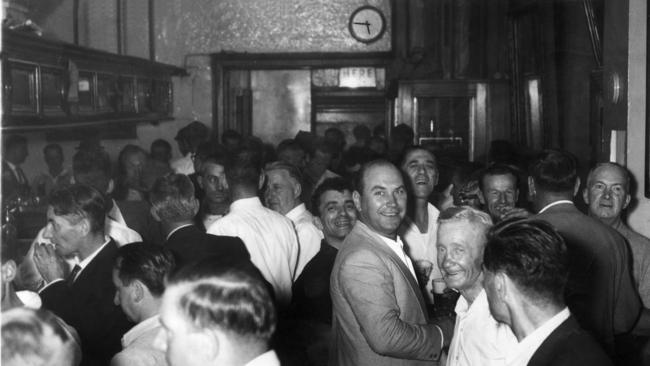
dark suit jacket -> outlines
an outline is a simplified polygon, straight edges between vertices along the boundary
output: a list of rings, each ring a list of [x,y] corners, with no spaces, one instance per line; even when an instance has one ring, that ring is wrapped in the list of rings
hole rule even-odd
[[[549,335],[535,352],[529,361],[528,366],[608,366],[613,364],[606,354],[590,334],[583,330],[572,315]]]
[[[53,312],[78,331],[81,340],[82,352],[82,365],[108,365],[113,355],[121,350],[121,336],[135,324],[129,322],[119,306],[113,304],[116,290],[112,280],[112,271],[118,248],[112,239],[80,273],[74,283],[70,286],[64,281],[55,282],[40,292],[43,303],[43,307]]]
[[[208,234],[200,230],[194,225],[188,225],[172,233],[164,245],[173,252],[177,261],[179,267],[210,257],[215,257],[221,263],[228,264],[232,264],[250,261],[250,255],[243,242],[239,237],[219,236]]]
[[[1,173],[2,179],[2,199],[5,204],[11,199],[15,198],[20,195],[25,195],[30,193],[30,187],[27,181],[23,184],[18,184],[18,179],[9,166],[6,161],[2,160],[2,169]]]
[[[633,282],[631,272],[631,258],[627,244],[621,235],[611,228],[582,213],[572,204],[566,203],[551,207],[536,217],[552,224],[565,239],[569,257],[569,276],[565,294],[566,303],[582,328],[590,332],[608,353],[613,354],[615,335],[626,333],[632,329],[641,311],[641,303]]]
[[[331,349],[330,365],[347,366],[357,366],[370,365],[374,366],[429,365],[439,357],[441,349],[441,332],[435,324],[429,324],[426,306],[416,279],[404,263],[388,246],[381,238],[362,222],[358,221],[346,239],[335,260],[330,282],[330,290],[333,308],[333,345]]]
[[[161,224],[152,217],[150,210],[150,206],[148,202],[144,201],[115,201],[122,215],[127,226],[140,234],[145,243],[163,244],[164,239],[162,232]]]

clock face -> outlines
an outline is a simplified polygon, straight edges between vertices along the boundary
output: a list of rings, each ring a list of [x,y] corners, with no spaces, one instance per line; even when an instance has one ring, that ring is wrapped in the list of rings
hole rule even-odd
[[[350,18],[349,25],[349,29],[352,36],[360,42],[369,43],[376,41],[382,36],[385,30],[385,18],[379,9],[371,6],[363,6],[354,11]]]

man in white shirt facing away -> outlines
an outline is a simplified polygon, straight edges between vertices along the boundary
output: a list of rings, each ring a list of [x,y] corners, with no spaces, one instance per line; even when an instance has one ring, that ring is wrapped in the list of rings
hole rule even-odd
[[[564,292],[568,277],[568,260],[567,249],[563,239],[551,225],[541,220],[518,220],[503,223],[493,228],[488,235],[489,239],[484,254],[484,282],[491,313],[497,320],[508,325],[517,337],[518,344],[505,350],[508,354],[507,365],[551,366],[566,365],[613,365],[611,361],[592,336],[580,327],[566,305],[564,299]]]
[[[260,279],[240,270],[231,269],[223,271],[215,271],[204,266],[186,267],[170,280],[164,295],[161,313],[161,320],[166,332],[166,353],[170,366],[202,366],[209,365],[232,366],[279,366],[280,363],[274,351],[270,349],[269,342],[275,330],[277,317],[275,307],[268,291]]]
[[[121,340],[123,349],[112,358],[110,366],[166,366],[165,351],[159,344],[157,340],[162,329],[159,316],[159,312],[165,287],[165,279],[174,269],[175,265],[173,254],[166,248],[156,245],[144,245],[135,243],[119,248],[113,272],[113,282],[116,288],[115,303],[121,307],[128,319],[138,324],[125,333]]]
[[[289,218],[293,223],[297,234],[300,247],[300,253],[298,261],[298,266],[295,276],[298,277],[308,262],[318,253],[323,235],[322,231],[315,226],[314,221],[314,217],[307,209],[305,204],[301,200],[302,186],[303,188],[302,175],[298,168],[288,163],[277,161],[267,165],[265,169],[266,180],[265,201],[265,206]]]
[[[505,365],[507,351],[516,345],[517,341],[509,327],[496,321],[490,314],[486,294],[482,284],[483,279],[482,262],[487,230],[493,225],[490,216],[486,213],[467,206],[451,207],[439,215],[437,245],[439,266],[442,271],[447,287],[461,292],[455,308],[456,321],[447,361],[447,366],[496,365]]]
[[[291,220],[276,212],[263,206],[258,196],[259,189],[263,186],[264,178],[259,154],[250,150],[241,150],[233,153],[226,164],[226,182],[232,198],[232,202],[228,214],[215,222],[207,229],[207,233],[215,235],[237,236],[241,238],[249,252],[252,262],[261,272],[264,277],[273,287],[278,305],[281,309],[287,306],[291,299],[291,288],[296,276],[296,271],[300,249],[295,231]]]

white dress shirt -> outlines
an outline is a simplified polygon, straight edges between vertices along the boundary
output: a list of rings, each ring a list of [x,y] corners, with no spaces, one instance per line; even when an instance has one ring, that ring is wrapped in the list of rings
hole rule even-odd
[[[517,346],[518,342],[508,325],[496,321],[490,313],[485,290],[482,290],[470,306],[463,296],[459,297],[455,310],[457,317],[447,360],[447,366],[465,366],[484,365],[489,366],[506,365],[507,352]]]
[[[168,365],[165,354],[165,350],[158,345],[158,341],[159,333],[163,330],[158,314],[139,323],[129,330],[121,339],[123,350],[114,356],[111,365],[114,366],[163,366]]]
[[[406,254],[404,250],[404,245],[402,241],[398,235],[395,241],[382,235],[377,234],[388,247],[399,257],[409,270],[417,282],[417,277],[412,263],[410,259]]]
[[[276,354],[273,350],[270,350],[248,362],[245,366],[280,366],[280,362]]]
[[[429,260],[433,265],[432,270],[426,285],[426,302],[433,305],[433,290],[432,279],[437,278],[442,278],[442,274],[438,266],[437,259],[437,247],[436,249],[438,227],[437,220],[439,215],[439,211],[436,207],[429,203],[427,204],[428,218],[428,227],[425,233],[421,233],[417,225],[409,217],[405,217],[399,230],[399,234],[404,242],[407,252],[412,261],[423,260]]]
[[[290,210],[285,216],[293,222],[298,238],[300,250],[295,278],[297,279],[300,274],[309,261],[317,254],[320,249],[321,242],[323,238],[323,234],[321,230],[316,227],[313,222],[314,218],[312,214],[307,210],[305,204],[303,203]]]
[[[191,152],[180,158],[171,162],[170,166],[174,172],[174,173],[181,174],[189,175],[194,173],[194,165],[192,157],[192,153]]]
[[[237,236],[241,238],[250,254],[251,260],[274,289],[276,298],[280,306],[287,306],[291,299],[291,287],[295,277],[300,248],[292,222],[286,217],[263,206],[258,197],[252,197],[237,200],[231,204],[229,213],[215,222],[207,229],[207,233],[215,235]]]
[[[548,320],[542,325],[527,336],[512,349],[508,352],[507,365],[510,366],[523,366],[527,365],[533,355],[550,334],[569,318],[570,314],[568,307],[565,307],[564,309]]]

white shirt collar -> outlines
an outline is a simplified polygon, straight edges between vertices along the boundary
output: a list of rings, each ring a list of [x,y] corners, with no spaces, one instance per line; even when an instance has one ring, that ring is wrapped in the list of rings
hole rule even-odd
[[[241,209],[257,207],[262,207],[262,204],[259,198],[259,197],[254,196],[256,197],[251,197],[247,198],[239,199],[231,203],[230,207],[230,211],[232,211],[236,209]]]
[[[177,227],[167,234],[166,240],[170,240],[169,239],[174,233],[183,228],[194,225],[192,224],[185,224],[178,227]]]
[[[560,200],[553,202],[543,207],[538,213],[539,214],[543,213],[544,212],[550,208],[557,205],[562,204],[569,204],[573,205],[574,203],[570,200]]]
[[[417,280],[417,276],[414,269],[412,261],[410,259],[406,254],[404,250],[404,245],[402,241],[399,236],[396,236],[396,241],[382,235],[376,233],[382,240],[402,261],[409,270],[415,279]]]
[[[306,207],[304,203],[301,203],[288,212],[285,216],[293,221],[297,220],[301,215],[307,211]]]
[[[146,333],[157,328],[161,328],[160,318],[158,314],[144,320],[136,325],[123,335],[122,340],[122,346],[127,347],[141,336]]]
[[[526,365],[535,352],[552,332],[556,329],[565,321],[569,318],[570,314],[568,307],[567,306],[527,336],[512,349],[508,356],[508,364],[515,365]]]
[[[276,354],[273,350],[269,350],[248,362],[245,366],[280,366],[280,362]]]
[[[113,198],[112,201],[113,205],[112,207],[107,214],[108,217],[117,222],[123,225],[127,226],[125,220],[117,203]]]

